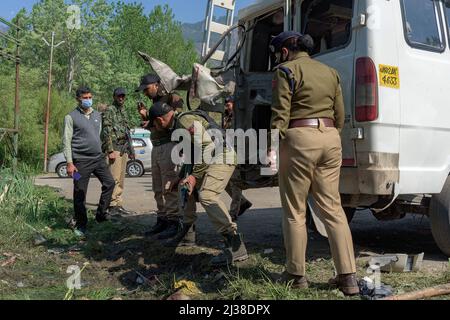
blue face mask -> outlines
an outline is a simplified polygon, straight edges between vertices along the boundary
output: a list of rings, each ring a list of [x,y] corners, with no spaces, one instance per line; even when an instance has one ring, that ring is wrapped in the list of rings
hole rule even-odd
[[[81,107],[85,109],[88,109],[92,107],[93,105],[93,99],[83,99],[81,102]]]

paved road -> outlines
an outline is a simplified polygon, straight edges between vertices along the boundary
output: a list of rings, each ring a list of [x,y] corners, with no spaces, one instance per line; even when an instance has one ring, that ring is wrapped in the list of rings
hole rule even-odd
[[[425,252],[425,264],[428,269],[439,271],[446,270],[449,260],[441,254],[432,237],[428,218],[416,215],[409,215],[403,220],[378,222],[368,211],[357,212],[351,224],[357,255],[362,256],[367,252],[380,254],[385,253],[404,253],[413,254]],[[281,221],[280,217],[282,213],[278,188],[265,188],[245,191],[246,197],[254,203],[254,207],[239,220],[239,228],[244,234],[248,243],[269,248],[283,248]],[[143,176],[145,177],[126,180],[125,199],[124,207],[137,213],[134,219],[139,219],[149,224],[155,221],[156,204],[153,198],[151,179],[150,175]],[[53,175],[36,178],[36,184],[50,186],[58,189],[68,199],[72,199],[72,179],[60,179]],[[308,249],[308,256],[326,256],[329,251],[327,241],[316,234],[311,234]],[[209,243],[212,239],[219,240],[206,216],[202,213],[198,228],[200,241]],[[88,196],[88,204],[95,205],[98,201],[100,190],[100,185],[97,180],[92,178]],[[229,197],[225,195],[223,200],[229,205],[230,201]]]

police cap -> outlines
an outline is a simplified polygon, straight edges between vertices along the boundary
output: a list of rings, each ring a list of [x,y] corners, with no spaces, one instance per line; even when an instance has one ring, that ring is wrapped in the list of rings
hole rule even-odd
[[[275,53],[280,51],[284,43],[289,39],[295,37],[301,37],[302,35],[301,33],[294,31],[286,31],[279,34],[279,35],[272,39],[272,40],[269,47],[272,53]]]

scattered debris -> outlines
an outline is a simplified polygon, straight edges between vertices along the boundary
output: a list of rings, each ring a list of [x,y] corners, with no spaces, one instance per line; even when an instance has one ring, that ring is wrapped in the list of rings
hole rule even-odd
[[[181,291],[186,294],[193,294],[195,295],[200,294],[202,293],[197,286],[197,284],[191,281],[187,280],[180,280],[182,281],[175,282],[174,287],[177,291]]]
[[[33,242],[35,246],[40,246],[46,243],[47,241],[46,237],[45,239],[41,234],[36,234],[34,237]]]
[[[416,272],[421,269],[424,255],[424,252],[416,255],[398,254],[390,254],[379,256],[372,256],[369,262],[369,266],[379,266],[381,271],[386,272]]]
[[[156,275],[154,275],[149,278],[145,276],[141,273],[137,271],[135,271],[138,276],[136,279],[136,283],[139,285],[143,285],[154,286],[158,283],[161,283]]]
[[[9,185],[5,185],[4,189],[0,196],[0,204],[4,201],[5,197],[8,192],[9,188]]]
[[[20,282],[17,283],[17,287],[20,288],[24,288],[25,287],[24,283],[20,281]]]
[[[53,249],[49,249],[46,251],[50,254],[57,255],[59,255],[65,252],[65,249],[61,248],[54,248]]]
[[[3,262],[0,266],[2,267],[6,267],[14,264],[16,261],[18,257],[19,256],[12,253],[3,253],[2,255],[7,258],[7,260]]]
[[[380,299],[391,296],[393,294],[393,290],[391,286],[386,285],[382,283],[377,284],[373,282],[372,278],[366,277],[361,280],[358,283],[360,290],[360,294],[362,298],[370,300],[375,300]]]
[[[266,249],[264,250],[264,254],[268,254],[266,255],[274,253],[274,251],[271,247],[270,249]]]

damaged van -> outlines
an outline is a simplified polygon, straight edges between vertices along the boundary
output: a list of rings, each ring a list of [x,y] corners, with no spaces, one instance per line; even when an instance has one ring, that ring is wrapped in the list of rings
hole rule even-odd
[[[380,220],[400,219],[408,213],[429,215],[435,241],[445,254],[450,256],[450,12],[450,0],[306,0],[278,1],[262,0],[239,12],[239,23],[246,28],[240,35],[246,39],[239,53],[236,87],[235,127],[245,129],[270,129],[273,71],[276,58],[269,52],[269,44],[272,38],[285,30],[294,30],[311,35],[315,41],[314,58],[338,70],[341,76],[345,102],[345,127],[342,133],[343,159],[340,188],[343,205],[350,219],[357,209],[369,209]],[[241,166],[241,177],[248,187],[277,186],[276,177],[261,177],[258,165]]]

